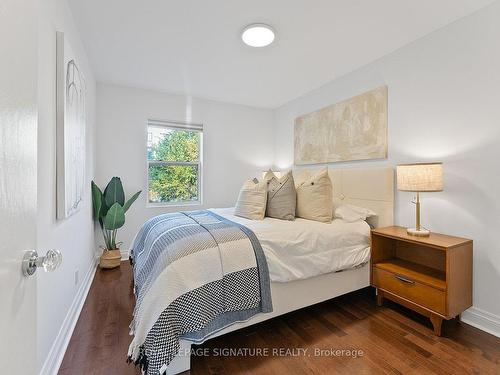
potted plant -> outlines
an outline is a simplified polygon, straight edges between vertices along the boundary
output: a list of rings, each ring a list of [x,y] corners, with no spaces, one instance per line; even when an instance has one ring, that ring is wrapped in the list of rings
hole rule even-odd
[[[98,221],[102,232],[105,244],[103,253],[100,258],[100,268],[112,268],[119,267],[121,262],[121,255],[119,247],[120,243],[116,243],[117,230],[123,226],[125,222],[125,214],[130,207],[142,191],[137,192],[129,199],[125,202],[125,196],[121,180],[117,177],[113,177],[107,185],[103,193],[96,184],[92,181],[91,186],[92,190],[93,212],[94,221]]]

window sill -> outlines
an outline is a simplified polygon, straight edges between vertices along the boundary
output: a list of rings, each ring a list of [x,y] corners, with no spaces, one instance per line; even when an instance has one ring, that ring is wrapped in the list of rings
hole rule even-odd
[[[202,202],[201,201],[198,201],[194,202],[185,202],[165,203],[149,203],[149,201],[146,205],[146,208],[170,208],[189,207],[202,206]]]

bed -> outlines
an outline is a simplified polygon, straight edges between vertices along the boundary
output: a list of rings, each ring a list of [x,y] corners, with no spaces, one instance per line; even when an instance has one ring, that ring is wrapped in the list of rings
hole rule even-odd
[[[207,340],[307,306],[321,302],[365,287],[369,285],[370,226],[377,227],[393,225],[394,197],[394,173],[391,167],[371,168],[329,169],[329,175],[333,182],[335,205],[343,202],[371,209],[378,215],[361,222],[349,223],[336,219],[329,224],[300,219],[291,222],[268,218],[260,221],[253,221],[235,216],[232,208],[210,210],[213,214],[248,228],[253,232],[259,241],[266,259],[269,270],[272,312],[260,313],[231,325],[223,327],[207,336],[192,338],[188,340],[181,338],[179,352],[166,368],[166,374],[176,374],[190,369],[190,348],[193,343],[199,344]],[[288,298],[293,290],[294,299]]]
[[[245,226],[254,232],[262,247],[268,264],[270,280],[274,282],[287,282],[306,279],[323,274],[354,268],[363,265],[369,260],[370,252],[370,225],[365,221],[347,222],[340,219],[335,219],[330,223],[326,223],[299,218],[292,221],[276,219],[267,217],[262,220],[251,220],[234,215],[234,208],[210,209],[209,210],[227,219]]]

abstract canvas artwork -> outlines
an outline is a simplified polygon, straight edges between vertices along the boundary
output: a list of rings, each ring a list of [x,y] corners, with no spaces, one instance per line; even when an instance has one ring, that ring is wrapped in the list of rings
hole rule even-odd
[[[57,138],[57,218],[62,219],[66,218],[77,212],[81,208],[85,186],[85,130],[86,126],[85,109],[85,82],[79,65],[68,42],[62,32],[57,32],[56,55],[57,116],[56,120]]]
[[[344,101],[302,116],[295,119],[294,138],[294,161],[296,165],[312,164],[371,159],[387,158],[387,127],[388,115],[387,110],[388,106],[387,102],[388,92],[387,86],[383,86]]]

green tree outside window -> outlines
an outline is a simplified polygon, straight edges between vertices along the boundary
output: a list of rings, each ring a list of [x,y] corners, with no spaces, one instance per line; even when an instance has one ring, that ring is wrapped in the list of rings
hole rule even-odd
[[[170,128],[148,127],[148,157],[149,165],[148,169],[149,179],[149,201],[152,203],[163,203],[190,202],[199,200],[199,172],[200,147],[201,133],[197,131],[168,129]]]

